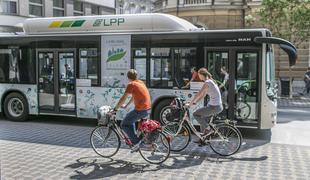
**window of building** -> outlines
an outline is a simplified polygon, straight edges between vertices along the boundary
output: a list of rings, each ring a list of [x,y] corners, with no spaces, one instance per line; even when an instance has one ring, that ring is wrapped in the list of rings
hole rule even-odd
[[[74,16],[80,16],[84,15],[84,6],[83,2],[75,1],[74,2]]]
[[[43,16],[43,0],[29,0],[29,14],[33,16]]]
[[[64,0],[53,0],[53,16],[56,17],[64,16],[65,14],[64,4]]]
[[[17,2],[15,1],[5,1],[7,0],[3,1],[0,5],[1,5],[0,12],[0,13],[7,14],[17,14]]]
[[[91,7],[91,11],[92,15],[99,15],[100,14],[99,11],[99,6],[93,5]]]

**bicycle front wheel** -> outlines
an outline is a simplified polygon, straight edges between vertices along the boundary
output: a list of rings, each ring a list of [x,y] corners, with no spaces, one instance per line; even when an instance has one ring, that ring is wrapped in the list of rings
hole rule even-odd
[[[119,135],[116,133],[114,129],[108,127],[102,126],[97,126],[92,132],[90,138],[91,145],[93,150],[99,155],[103,157],[111,157],[115,155],[118,151],[120,147],[121,143]]]
[[[227,124],[220,124],[215,127],[216,131],[210,136],[210,140],[209,141],[211,149],[216,153],[222,156],[229,156],[235,154],[240,149],[242,141],[241,134],[239,130],[232,126]]]
[[[169,124],[171,125],[166,125],[164,128],[164,134],[165,132],[166,136],[171,137],[170,145],[171,151],[175,152],[179,152],[185,149],[188,145],[191,140],[191,134],[189,128],[185,125],[182,126],[178,134],[178,131],[180,126],[177,124]]]
[[[144,159],[148,162],[152,164],[160,164],[167,160],[167,159],[170,155],[170,145],[169,140],[164,133],[163,133],[159,130],[156,131],[151,133],[152,134],[148,134],[145,136],[151,136],[152,142],[148,143],[145,143],[140,147],[139,152],[143,158]]]

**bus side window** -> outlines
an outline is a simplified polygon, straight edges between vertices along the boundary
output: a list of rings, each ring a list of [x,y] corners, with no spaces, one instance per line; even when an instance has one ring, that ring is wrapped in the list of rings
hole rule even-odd
[[[21,48],[16,48],[0,49],[0,82],[3,83],[24,83],[26,84],[35,83],[35,65],[34,60],[32,55],[32,51],[27,47],[19,47]]]
[[[138,79],[139,79],[146,83],[146,52],[146,48],[136,48],[132,50],[133,54],[133,68],[137,70],[138,74]]]
[[[171,49],[169,48],[151,48],[150,76],[151,82],[151,87],[161,87],[165,88],[169,87],[172,88],[173,86],[172,73],[172,68]]]
[[[80,60],[79,61],[79,78],[84,79],[91,79],[91,85],[98,85],[99,83],[99,76],[98,55],[97,51],[99,50],[96,48],[81,48],[79,51]]]

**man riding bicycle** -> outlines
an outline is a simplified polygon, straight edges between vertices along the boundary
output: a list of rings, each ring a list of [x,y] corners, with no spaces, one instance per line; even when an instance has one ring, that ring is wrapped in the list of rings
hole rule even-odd
[[[200,108],[193,113],[194,118],[199,122],[200,126],[200,131],[202,132],[202,136],[207,136],[211,134],[212,132],[208,124],[210,120],[210,116],[218,114],[223,110],[221,95],[219,88],[213,80],[212,75],[208,72],[206,68],[202,68],[198,70],[198,74],[199,78],[204,81],[204,84],[200,90],[194,97],[191,101],[187,106],[190,107],[197,104],[200,101],[207,95],[209,95],[209,99],[210,99],[207,105],[207,106]],[[196,141],[196,142],[203,146],[204,142],[201,140]]]
[[[124,95],[122,96],[117,104],[114,109],[116,112],[120,107],[125,108],[127,108],[133,101],[135,106],[135,109],[128,113],[124,119],[121,124],[122,129],[124,130],[130,139],[133,145],[132,149],[132,153],[133,152],[138,150],[141,143],[141,141],[137,136],[135,133],[135,124],[139,119],[147,117],[150,113],[151,105],[151,100],[150,95],[147,88],[143,82],[137,79],[137,71],[133,69],[130,69],[127,74],[127,75],[129,82],[126,88]],[[125,106],[124,104],[126,100],[129,95],[131,95],[132,96],[129,102]]]

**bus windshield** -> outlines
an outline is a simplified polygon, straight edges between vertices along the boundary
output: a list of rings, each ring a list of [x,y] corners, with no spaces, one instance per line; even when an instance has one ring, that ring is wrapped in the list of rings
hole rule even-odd
[[[276,96],[277,88],[275,78],[275,68],[274,55],[272,47],[272,45],[267,45],[266,48],[266,87],[267,95],[272,101]]]

